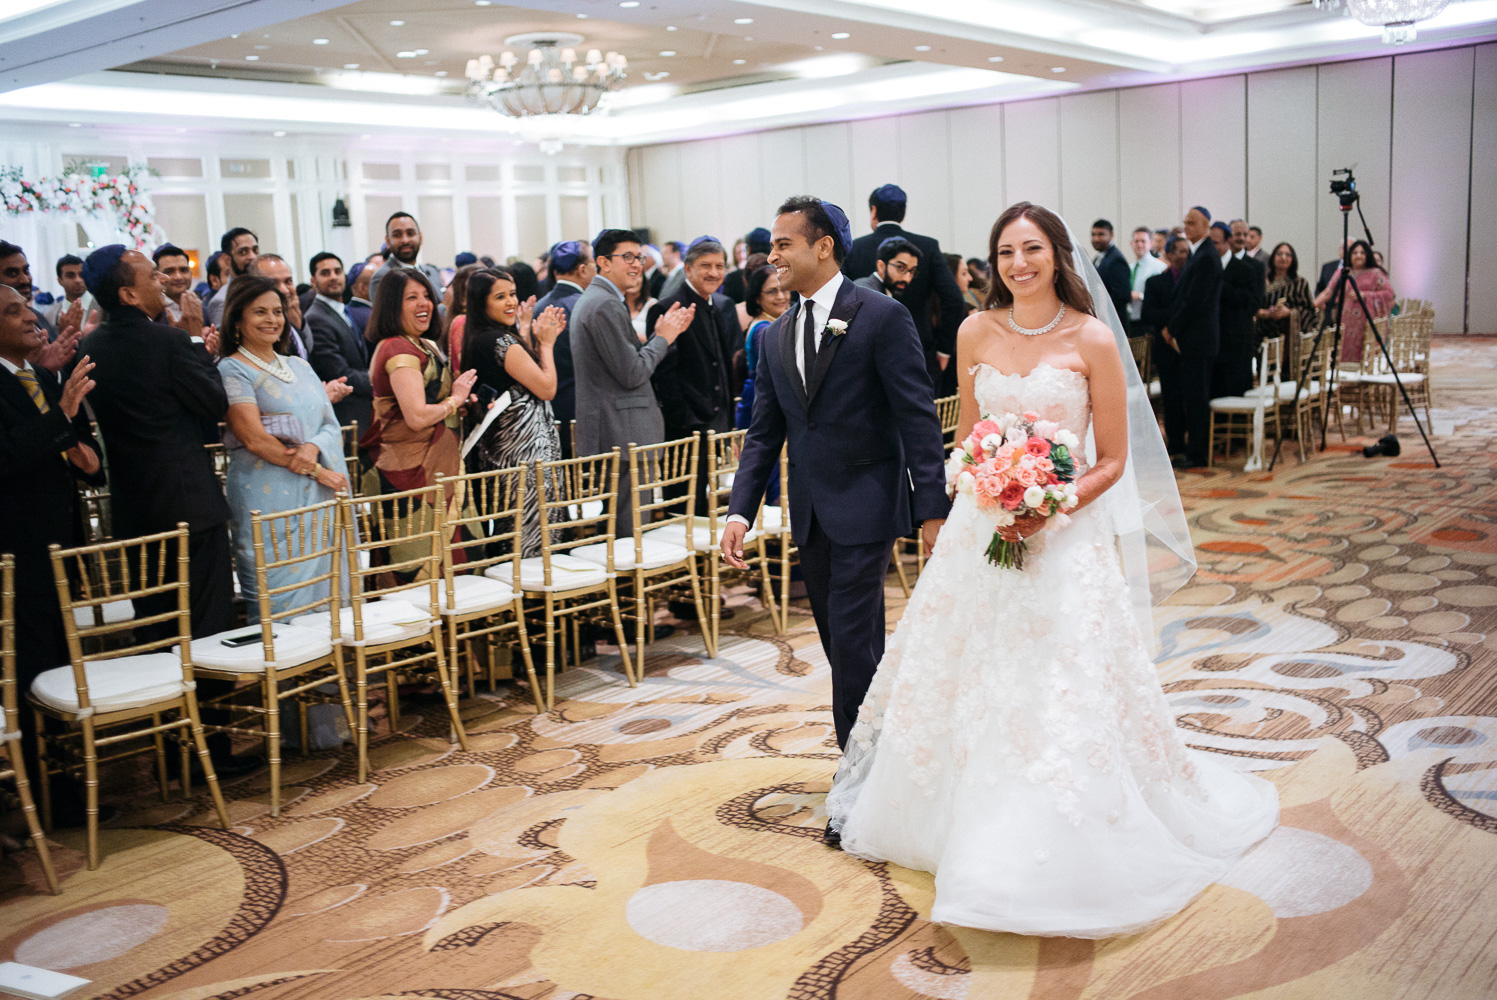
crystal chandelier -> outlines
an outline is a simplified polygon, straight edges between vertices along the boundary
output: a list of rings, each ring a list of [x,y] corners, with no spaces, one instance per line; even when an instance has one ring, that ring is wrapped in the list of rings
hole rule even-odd
[[[1382,26],[1384,43],[1398,45],[1413,41],[1416,37],[1415,22],[1436,16],[1447,6],[1448,0],[1345,0],[1351,14],[1362,23],[1371,26]]]
[[[601,53],[596,49],[588,50],[584,59],[579,60],[575,48],[584,38],[572,33],[531,33],[506,37],[504,45],[516,47],[531,46],[523,61],[512,51],[504,50],[497,62],[487,54],[467,61],[465,74],[469,82],[465,95],[472,102],[489,104],[498,112],[517,118],[537,115],[586,114],[596,108],[604,94],[618,89],[626,78],[627,60],[616,52]]]

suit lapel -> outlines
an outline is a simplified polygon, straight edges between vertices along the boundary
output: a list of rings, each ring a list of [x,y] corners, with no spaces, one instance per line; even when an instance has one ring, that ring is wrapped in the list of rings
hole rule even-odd
[[[832,362],[834,356],[846,335],[834,336],[830,328],[830,321],[839,320],[846,322],[850,330],[852,321],[861,307],[852,282],[844,280],[829,315],[829,323],[819,342],[814,373],[810,380],[806,403],[809,407],[821,385]]]
[[[781,360],[790,383],[794,388],[803,409],[808,406],[808,394],[796,363],[798,343],[798,332],[804,300],[797,297],[796,301],[782,318],[787,320],[779,340]]]

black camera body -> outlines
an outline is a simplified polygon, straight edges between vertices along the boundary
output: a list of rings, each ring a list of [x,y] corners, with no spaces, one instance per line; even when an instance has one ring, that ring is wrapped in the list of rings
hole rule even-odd
[[[1358,201],[1359,195],[1356,190],[1356,183],[1352,168],[1334,169],[1330,183],[1330,192],[1338,197],[1340,207],[1343,211],[1347,210]]]

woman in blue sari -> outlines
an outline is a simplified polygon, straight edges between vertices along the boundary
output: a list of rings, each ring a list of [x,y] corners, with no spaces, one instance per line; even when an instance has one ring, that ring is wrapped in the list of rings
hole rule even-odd
[[[289,342],[285,301],[275,281],[247,273],[232,282],[224,312],[219,369],[230,405],[227,413],[229,458],[226,493],[234,516],[233,540],[236,570],[251,622],[259,620],[258,592],[251,525],[251,511],[269,515],[327,501],[348,488],[341,430],[324,386],[308,363],[286,353]],[[313,560],[273,571],[267,582],[272,590],[329,572],[327,560]],[[273,596],[272,613],[303,606],[328,594],[327,581]]]

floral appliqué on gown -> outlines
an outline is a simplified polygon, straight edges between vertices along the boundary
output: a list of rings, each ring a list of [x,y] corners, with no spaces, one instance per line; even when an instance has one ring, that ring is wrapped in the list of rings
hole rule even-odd
[[[1085,506],[1064,529],[1032,535],[1023,571],[997,568],[983,558],[992,520],[965,494],[959,495],[863,703],[826,805],[849,854],[936,873],[935,921],[1026,934],[1099,938],[1134,932],[1178,912],[1277,825],[1278,803],[1275,786],[1184,745],[1131,606],[1105,504]],[[1092,419],[1087,376],[1042,364],[1026,375],[1006,375],[984,364],[975,369],[975,393],[983,415],[1032,411],[1085,439]]]

